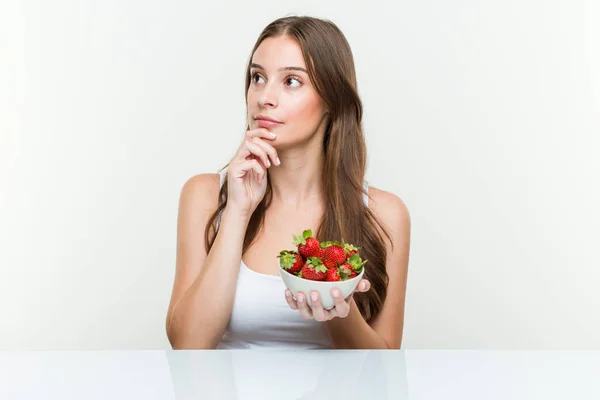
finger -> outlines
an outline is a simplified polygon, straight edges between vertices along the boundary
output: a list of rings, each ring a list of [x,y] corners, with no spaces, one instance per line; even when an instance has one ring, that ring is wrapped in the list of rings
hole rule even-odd
[[[369,281],[365,279],[362,279],[360,283],[359,281],[358,290],[360,292],[365,292],[369,291],[371,286]]]
[[[245,144],[249,148],[250,153],[262,161],[263,167],[268,168],[272,165],[270,161],[267,153],[258,143],[259,139],[246,139]]]
[[[350,311],[349,305],[342,296],[341,292],[336,288],[331,288],[331,294],[334,300],[335,308],[337,316],[341,318],[345,318],[349,313],[349,309]]]
[[[298,307],[298,309],[303,317],[303,318],[308,319],[313,319],[312,311],[309,308],[307,304],[306,299],[304,294],[300,292],[298,292],[296,296]]]
[[[248,138],[259,137],[266,139],[273,140],[278,136],[276,134],[272,132],[265,128],[259,128],[255,129],[246,131],[246,132],[245,136]]]
[[[256,173],[258,181],[261,182],[264,177],[266,173],[264,169],[257,160],[253,159],[251,160],[247,160],[243,161],[238,164],[238,168],[235,168],[233,178],[241,178],[251,171],[253,171]]]
[[[327,320],[326,315],[326,309],[325,311],[320,300],[320,295],[316,292],[311,292],[311,307],[313,316],[316,321],[325,321]]]
[[[352,297],[353,294],[357,292],[366,292],[371,289],[370,288],[371,286],[369,281],[364,279],[361,279],[361,281],[359,283],[351,293],[348,297]]]
[[[271,163],[275,165],[279,165],[280,164],[277,152],[275,148],[271,145],[260,138],[253,138],[252,141],[255,145],[259,146],[270,158],[271,159]]]
[[[260,158],[261,154],[260,152],[256,154],[252,152],[252,146],[248,146],[248,144],[253,142],[252,136],[246,135],[243,140],[238,149],[234,157],[235,160],[244,160],[248,159],[252,157],[256,158]]]
[[[287,289],[285,291],[285,297],[287,302],[291,309],[296,310],[298,309],[298,307],[297,303],[292,296],[291,290]]]

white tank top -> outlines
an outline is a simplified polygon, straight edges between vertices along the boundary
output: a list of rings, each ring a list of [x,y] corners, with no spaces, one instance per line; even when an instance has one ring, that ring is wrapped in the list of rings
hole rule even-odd
[[[305,320],[297,310],[292,310],[287,303],[284,294],[286,288],[280,276],[259,273],[251,269],[241,261],[233,307],[227,327],[217,349],[245,349],[262,348],[307,349],[332,349],[332,344],[323,323],[312,320]],[[365,194],[363,196],[366,207],[368,205],[368,182],[364,181]],[[220,182],[222,186],[227,173],[226,169],[220,172]],[[276,263],[276,259],[268,262]],[[217,226],[220,219],[219,215]]]

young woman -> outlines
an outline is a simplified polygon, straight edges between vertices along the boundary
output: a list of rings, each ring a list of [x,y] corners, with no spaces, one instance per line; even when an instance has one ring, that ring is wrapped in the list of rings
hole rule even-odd
[[[410,237],[410,217],[404,202],[394,194],[368,186],[365,180],[366,146],[362,128],[362,104],[358,94],[352,51],[343,34],[333,22],[309,17],[285,17],[270,23],[260,35],[251,54],[246,73],[247,132],[236,154],[219,174],[198,174],[186,182],[181,190],[178,219],[176,273],[166,323],[167,334],[173,349],[282,348],[305,349],[329,348],[370,349],[401,348]],[[348,299],[338,298],[333,310],[324,310],[316,296],[311,309],[304,298],[317,293],[289,293],[277,271],[279,250],[293,248],[293,234],[299,235],[308,228],[319,241],[344,240],[359,247],[362,259],[368,260],[362,282]]]

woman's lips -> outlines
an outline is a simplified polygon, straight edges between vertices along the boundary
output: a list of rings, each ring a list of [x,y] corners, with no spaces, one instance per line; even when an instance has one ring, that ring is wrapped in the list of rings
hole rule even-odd
[[[281,125],[283,123],[262,119],[258,119],[256,120],[259,126],[263,128],[274,128]]]

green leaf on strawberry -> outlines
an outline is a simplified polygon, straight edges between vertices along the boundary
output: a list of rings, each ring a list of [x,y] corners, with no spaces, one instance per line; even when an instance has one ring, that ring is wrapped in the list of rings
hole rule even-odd
[[[306,239],[311,238],[312,236],[312,231],[309,229],[303,231],[302,235],[297,236],[293,233],[293,244],[297,246],[301,244],[306,244]]]
[[[321,243],[321,248],[325,248],[330,246],[335,245],[342,247],[343,247],[342,243],[341,243],[338,241],[326,241]]]
[[[301,270],[303,264],[303,260],[300,254],[294,251],[284,250],[276,257],[280,259],[280,263],[281,267],[291,273],[295,273]]]
[[[344,243],[344,245],[343,246],[347,253],[351,252],[349,251],[354,251],[358,252],[360,249],[360,248],[348,243]]]
[[[353,269],[351,268],[353,267],[346,263],[339,267],[339,274],[342,280],[344,280],[348,279],[351,274]]]
[[[309,257],[307,261],[308,266],[309,265],[313,265],[315,272],[319,273],[322,272],[326,272],[327,270],[326,266],[324,265],[318,257]]]
[[[362,261],[362,260],[359,254],[354,254],[354,255],[350,257],[347,261],[347,262],[352,268],[355,272],[359,272],[362,268],[368,261],[369,260]]]

